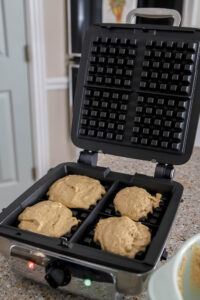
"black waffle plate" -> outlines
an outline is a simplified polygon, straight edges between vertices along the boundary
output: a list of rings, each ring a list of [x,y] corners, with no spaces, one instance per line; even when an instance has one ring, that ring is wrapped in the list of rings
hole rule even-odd
[[[137,272],[146,272],[154,267],[160,256],[180,202],[183,189],[179,183],[173,181],[162,179],[158,179],[141,175],[130,175],[112,172],[108,169],[97,167],[89,167],[82,164],[68,163],[66,164],[61,164],[51,171],[16,200],[0,214],[0,236],[4,236],[24,243],[77,258],[112,267],[118,269],[122,269]],[[95,206],[91,206],[88,210],[82,209],[72,209],[73,215],[80,219],[79,225],[72,228],[71,232],[67,234],[59,239],[53,238],[19,229],[17,218],[24,208],[32,205],[47,198],[46,193],[53,182],[62,177],[69,174],[75,174],[86,175],[100,180],[106,190],[106,194],[98,202]],[[94,229],[99,219],[114,216],[118,217],[121,215],[113,210],[113,200],[117,192],[127,186],[136,186],[146,188],[152,195],[157,192],[161,193],[163,197],[159,207],[153,210],[153,214],[149,214],[147,218],[139,220],[150,229],[152,240],[145,253],[138,253],[134,259],[131,259],[100,250],[100,246],[93,242]]]
[[[120,156],[157,161],[161,163],[182,164],[188,160],[192,151],[198,120],[200,106],[199,97],[199,51],[200,31],[193,29],[151,26],[129,25],[119,25],[105,24],[91,27],[85,38],[76,89],[72,135],[72,139],[75,145],[85,149],[113,154]]]

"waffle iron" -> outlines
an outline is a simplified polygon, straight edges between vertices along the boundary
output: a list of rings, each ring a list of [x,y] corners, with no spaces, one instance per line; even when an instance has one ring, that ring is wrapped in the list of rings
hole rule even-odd
[[[42,178],[0,213],[0,251],[8,258],[14,271],[34,280],[68,292],[95,299],[122,299],[123,295],[136,295],[144,291],[148,279],[160,259],[164,257],[163,250],[181,199],[183,188],[181,184],[173,180],[174,170],[173,165],[184,163],[191,157],[200,110],[200,87],[198,83],[200,79],[199,53],[200,33],[199,29],[161,26],[124,24],[100,24],[91,27],[85,37],[76,89],[71,140],[77,146],[83,149],[77,163],[63,163],[52,169]],[[79,174],[98,179],[105,188],[106,193],[96,206],[91,206],[89,210],[79,209],[72,209],[74,216],[81,220],[77,227],[73,227],[71,232],[60,238],[52,238],[19,229],[17,217],[25,208],[47,198],[46,194],[51,184],[60,178],[69,174]],[[94,229],[97,223],[101,219],[113,216],[119,217],[121,215],[114,211],[113,200],[117,192],[126,186],[136,186],[144,188],[153,195],[157,192],[162,193],[162,202],[147,218],[139,220],[150,229],[152,240],[145,252],[139,252],[134,259],[112,254],[101,250],[99,244],[93,242]],[[98,152],[151,161],[155,162],[155,173],[153,177],[138,173],[131,175],[114,172],[107,168],[97,166]],[[127,16],[128,20],[137,13],[133,11]],[[169,16],[169,12],[162,9],[162,14]]]

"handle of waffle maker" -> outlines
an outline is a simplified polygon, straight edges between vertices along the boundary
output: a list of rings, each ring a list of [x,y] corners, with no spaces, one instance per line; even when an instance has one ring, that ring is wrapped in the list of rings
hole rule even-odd
[[[138,9],[134,9],[129,12],[126,17],[126,23],[132,23],[133,18],[139,16],[139,17],[148,18],[162,19],[165,18],[173,18],[173,26],[179,26],[181,21],[181,17],[180,13],[176,10],[171,9],[159,8],[136,8]]]

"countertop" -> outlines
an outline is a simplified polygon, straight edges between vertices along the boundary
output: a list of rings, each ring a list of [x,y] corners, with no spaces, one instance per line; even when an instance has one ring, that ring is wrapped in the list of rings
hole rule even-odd
[[[171,232],[167,241],[166,247],[169,253],[169,257],[176,253],[185,240],[189,238],[195,234],[200,232],[200,186],[200,148],[195,148],[190,161],[184,165],[175,167],[175,180],[179,182],[184,186],[183,203],[181,203]],[[69,296],[60,292],[41,285],[37,284],[12,273],[6,260],[0,253],[0,299],[5,300],[22,300],[26,299],[49,300],[67,300],[81,300],[81,297]],[[99,157],[98,165],[110,167],[111,170],[126,173],[133,174],[136,172],[152,176],[154,172],[155,166],[153,163],[130,159],[101,154]],[[137,299],[142,300],[146,299],[145,294],[135,298],[128,297],[129,300]]]

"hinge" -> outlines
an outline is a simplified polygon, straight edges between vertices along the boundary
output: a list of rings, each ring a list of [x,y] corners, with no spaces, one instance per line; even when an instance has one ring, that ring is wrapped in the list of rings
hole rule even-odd
[[[173,165],[168,164],[168,165],[163,164],[159,163],[156,166],[154,176],[156,178],[163,178],[173,180],[174,175],[175,171]]]
[[[24,48],[25,58],[26,62],[30,62],[31,58],[30,57],[30,49],[29,45],[25,45]]]
[[[32,167],[32,178],[35,182],[37,178],[36,174],[37,176],[36,167]]]
[[[91,166],[95,166],[97,165],[98,157],[98,153],[96,152],[85,150],[83,150],[82,152],[81,150],[78,161],[79,163],[83,163]]]

